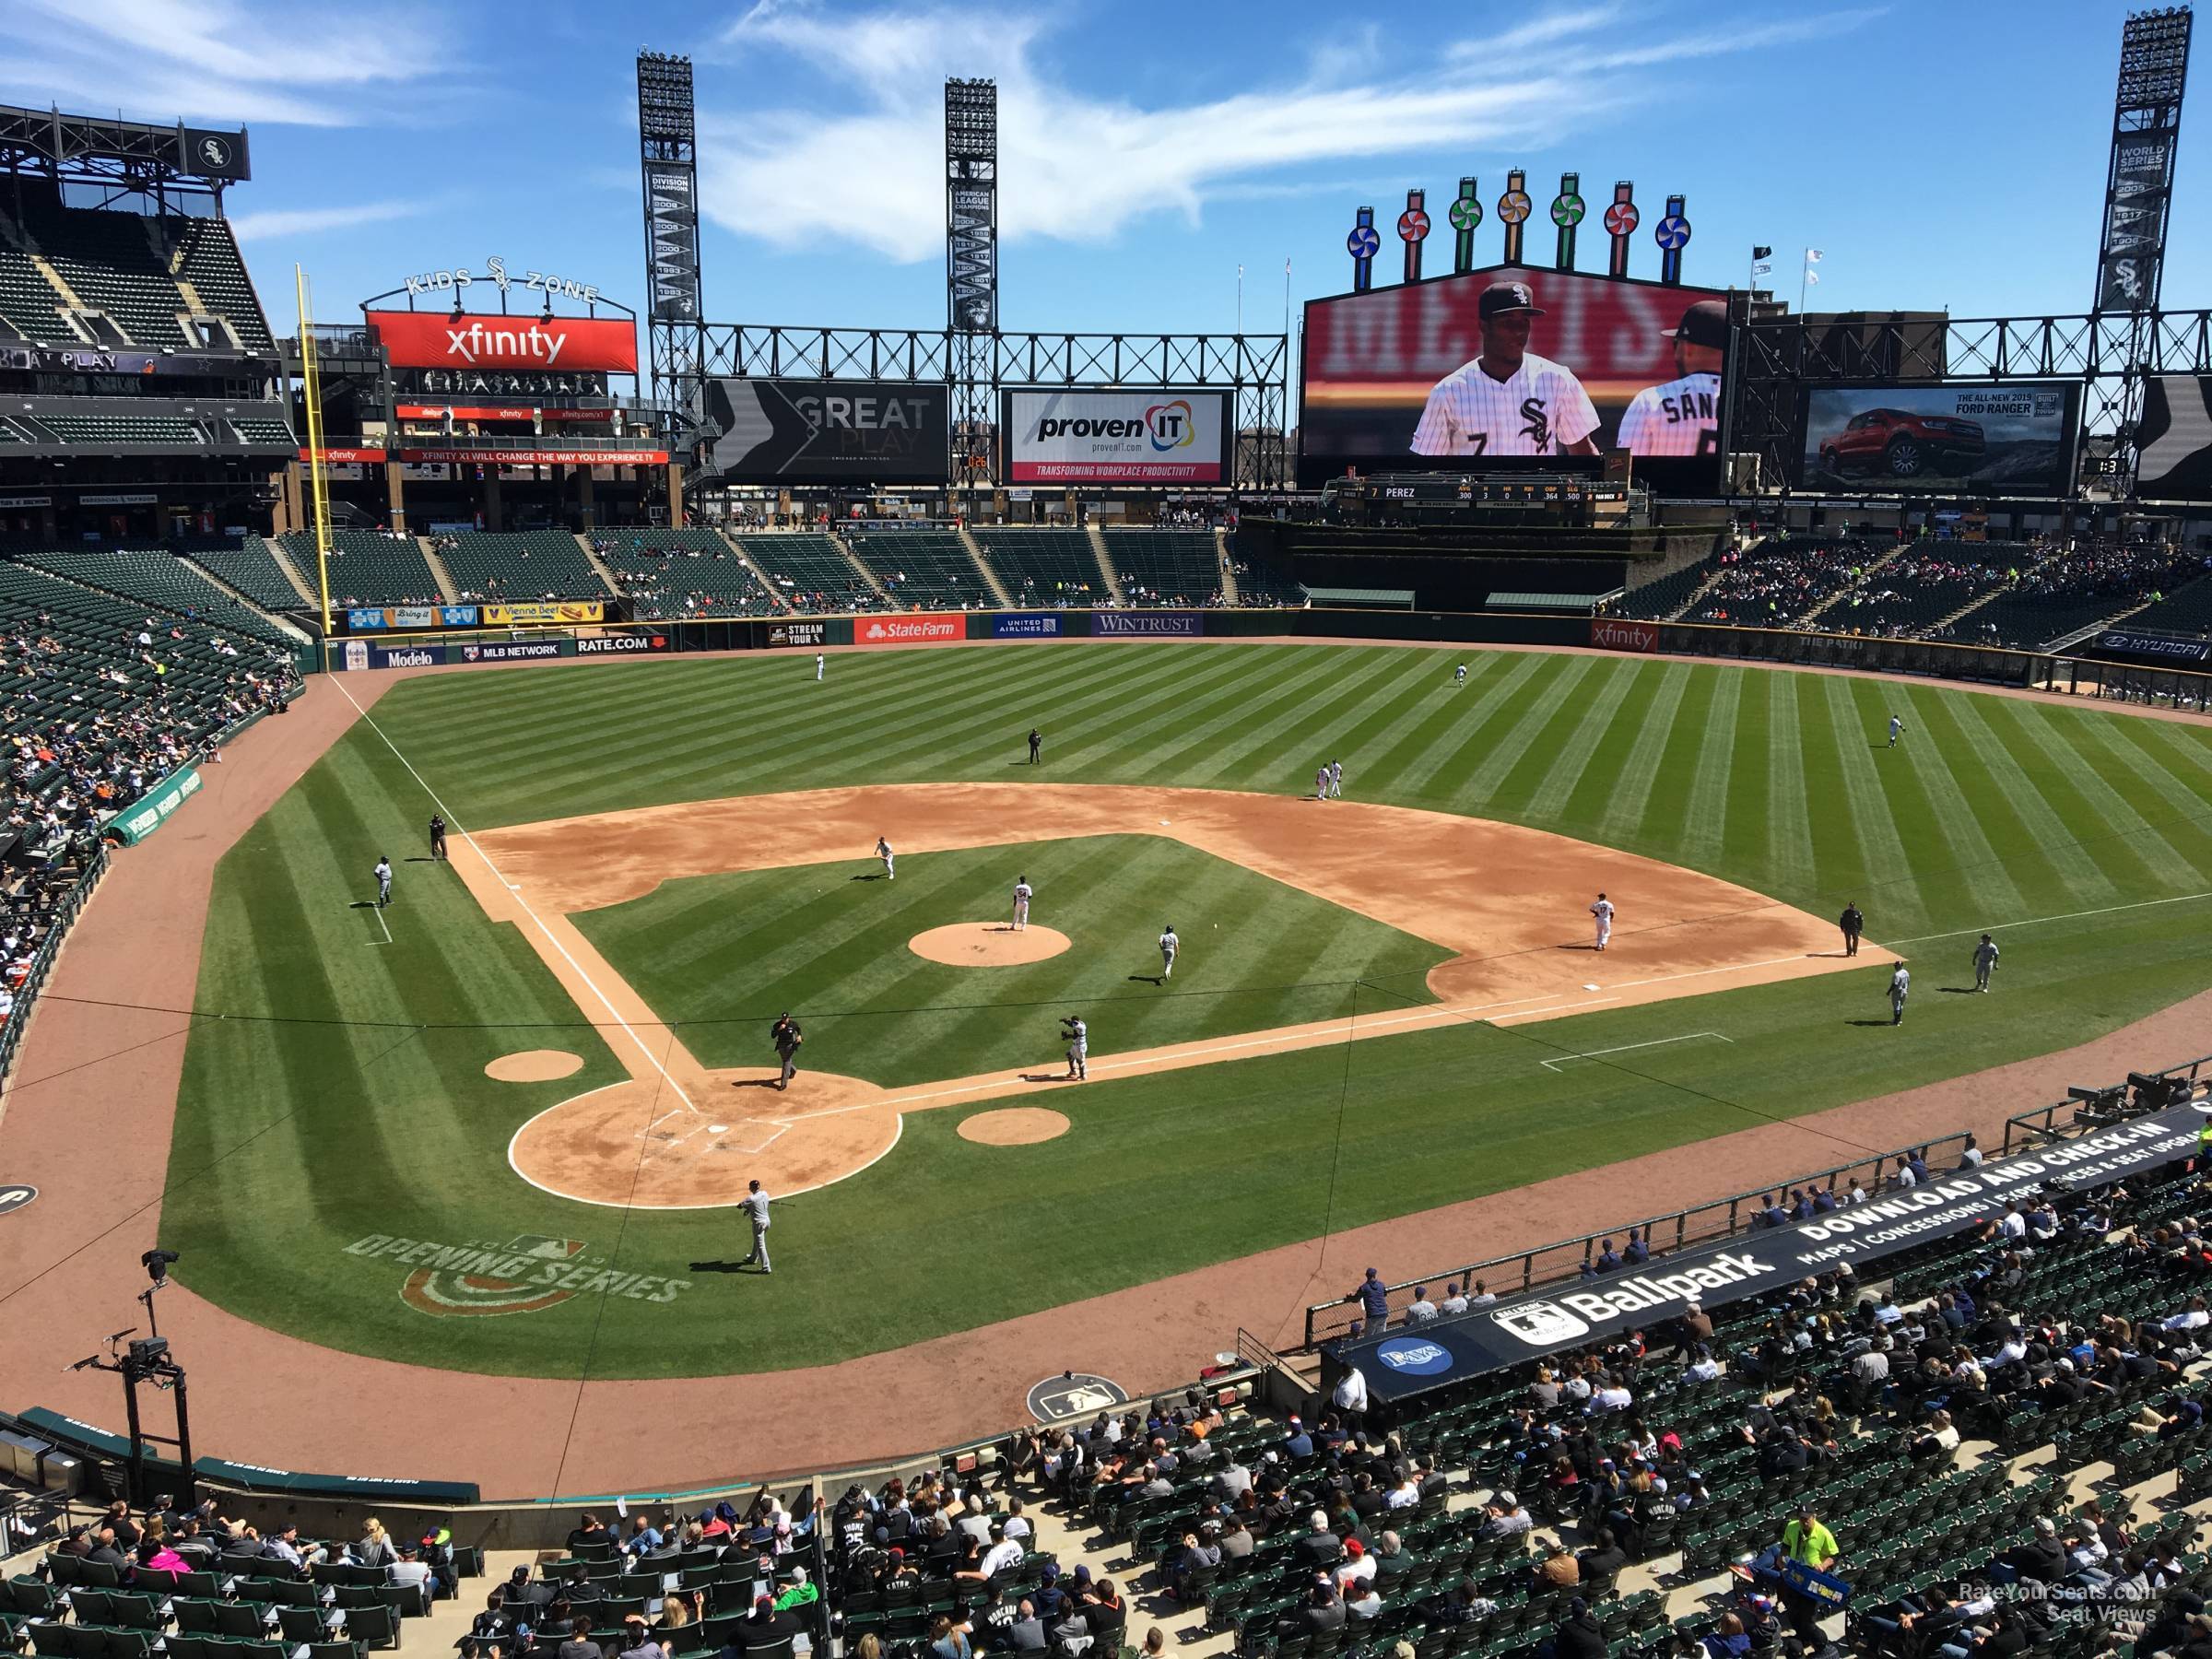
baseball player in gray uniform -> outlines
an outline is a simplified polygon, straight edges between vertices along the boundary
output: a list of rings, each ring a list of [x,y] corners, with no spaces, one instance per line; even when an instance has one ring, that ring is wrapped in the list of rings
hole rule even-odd
[[[1975,980],[1974,990],[1985,994],[1989,991],[1991,975],[2000,953],[1991,935],[1984,933],[1972,954]]]
[[[1068,1079],[1087,1080],[1088,1028],[1085,1022],[1077,1016],[1071,1014],[1063,1019],[1063,1033],[1067,1041]]]
[[[1164,928],[1159,943],[1163,960],[1162,981],[1171,976],[1173,965],[1180,947],[1180,940],[1171,923]]]
[[[895,879],[894,853],[887,839],[879,835],[876,849],[877,855],[882,860],[887,879]]]
[[[1535,305],[1532,290],[1525,282],[1507,280],[1491,284],[1477,301],[1482,349],[1476,359],[1441,379],[1430,392],[1409,448],[1425,456],[1507,456],[1598,455],[1594,436],[1600,421],[1587,392],[1569,368],[1526,350],[1532,319],[1547,314]]]
[[[378,883],[379,890],[377,903],[378,908],[389,907],[393,872],[387,856],[381,855],[372,872]]]
[[[752,1231],[752,1252],[740,1265],[750,1265],[757,1262],[762,1274],[771,1273],[767,1240],[770,1224],[770,1200],[758,1179],[748,1182],[748,1194],[739,1206],[747,1214]]]
[[[1602,891],[1589,909],[1595,921],[1595,949],[1602,952],[1607,947],[1616,909]]]
[[[1638,456],[1698,456],[1717,453],[1721,380],[1729,332],[1725,304],[1715,300],[1700,300],[1688,307],[1676,329],[1661,332],[1674,342],[1673,352],[1677,379],[1640,391],[1622,416],[1618,446]]]
[[[1341,798],[1342,766],[1340,761],[1333,759],[1328,767],[1329,778],[1328,794],[1330,798]]]
[[[1893,1012],[1892,1026],[1900,1024],[1909,993],[1911,977],[1908,969],[1900,961],[1895,968],[1888,991]]]
[[[1026,930],[1029,918],[1030,904],[1033,890],[1026,878],[1026,875],[1020,875],[1013,891],[1013,911],[1012,928],[1016,931]]]

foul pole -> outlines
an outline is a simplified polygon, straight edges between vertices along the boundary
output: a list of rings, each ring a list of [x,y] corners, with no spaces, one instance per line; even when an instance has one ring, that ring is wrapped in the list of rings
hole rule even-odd
[[[324,653],[327,671],[327,650],[333,631],[328,571],[331,533],[321,403],[318,354],[313,335],[309,284],[301,265],[295,266],[308,447],[312,519],[315,538]]]

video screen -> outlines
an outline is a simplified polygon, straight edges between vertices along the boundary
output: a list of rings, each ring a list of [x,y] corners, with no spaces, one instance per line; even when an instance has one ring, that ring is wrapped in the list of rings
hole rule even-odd
[[[1881,493],[2066,493],[2073,428],[2074,387],[2062,383],[2033,382],[1990,386],[1827,385],[1807,390],[1800,487],[1813,489]]]
[[[1308,303],[1301,359],[1300,483],[1309,488],[1346,472],[1528,470],[1533,465],[1594,472],[1608,451],[1628,450],[1635,477],[1667,494],[1712,494],[1720,483],[1719,432],[1728,330],[1725,295],[1711,290],[1520,267],[1498,267]]]
[[[2142,422],[2140,426],[2136,494],[2146,500],[2196,501],[2212,500],[2212,378],[2191,376],[2152,376],[2146,382]]]

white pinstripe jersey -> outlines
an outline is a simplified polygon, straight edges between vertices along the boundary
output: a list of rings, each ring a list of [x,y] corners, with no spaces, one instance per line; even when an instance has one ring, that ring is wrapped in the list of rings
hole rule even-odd
[[[1716,453],[1717,425],[1720,402],[1720,375],[1700,371],[1639,392],[1622,417],[1617,446],[1639,456],[1693,456]]]
[[[1530,456],[1559,454],[1597,429],[1599,419],[1585,389],[1567,367],[1529,352],[1511,377],[1501,382],[1482,371],[1479,357],[1440,381],[1431,390],[1410,447],[1413,453],[1425,455],[1498,455]]]

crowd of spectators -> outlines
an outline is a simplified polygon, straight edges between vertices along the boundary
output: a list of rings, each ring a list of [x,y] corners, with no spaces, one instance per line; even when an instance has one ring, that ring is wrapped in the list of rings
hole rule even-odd
[[[1878,552],[1871,544],[1851,541],[1794,541],[1782,535],[1757,543],[1738,552],[1725,552],[1718,557],[1716,572],[1687,619],[1753,627],[1788,627],[1834,594],[1857,583]]]

